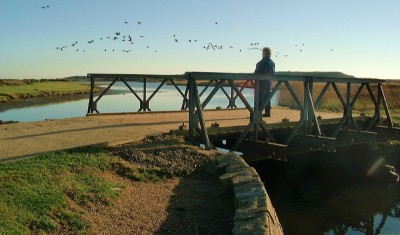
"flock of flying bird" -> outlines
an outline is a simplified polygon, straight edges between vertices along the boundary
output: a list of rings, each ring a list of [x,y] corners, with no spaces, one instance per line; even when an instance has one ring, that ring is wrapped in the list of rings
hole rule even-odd
[[[103,37],[99,37],[96,41],[110,41],[114,42],[123,43],[130,45],[134,44],[134,37],[130,34],[123,34],[119,31],[111,35]],[[64,51],[68,48],[73,48],[74,51],[79,52],[86,52],[84,44],[94,44],[96,40],[92,39],[82,43],[78,43],[78,41],[74,41],[69,45],[65,45],[56,47],[56,49],[60,51]],[[207,44],[202,46],[202,49],[207,50],[213,51],[222,50],[226,48],[235,49],[232,45],[227,46],[211,43],[211,42]],[[192,39],[182,40],[178,38],[176,34],[172,34],[172,38],[171,42],[179,43],[182,42],[192,43],[193,44],[198,43],[198,39]],[[246,49],[249,51],[254,51],[252,50],[258,51],[263,50],[259,42],[250,42]],[[104,52],[114,52],[119,51],[114,48],[111,49],[107,48],[103,48]],[[282,54],[282,56],[279,52],[275,52],[275,57],[281,56],[286,57],[290,56],[287,54]],[[121,49],[119,50],[126,53],[133,52],[132,49]],[[238,47],[237,52],[242,52],[245,50]],[[136,25],[140,26],[142,25],[142,21],[138,21]],[[138,38],[144,38],[144,35],[139,35]],[[124,24],[129,25],[128,21],[125,21]],[[299,47],[301,46],[305,46],[305,44],[299,44]],[[148,44],[145,48],[150,49]],[[303,52],[302,48],[298,51]],[[158,52],[157,48],[154,52]],[[213,23],[218,25],[218,22]],[[296,43],[295,47],[298,46]]]
[[[130,34],[123,34],[119,31],[111,35],[103,37],[99,37],[96,41],[106,41],[106,40],[120,43],[124,43],[128,45],[134,44],[134,37]],[[55,48],[60,51],[64,51],[68,48],[73,48],[74,51],[79,52],[86,52],[85,48],[84,43],[90,44],[94,44],[96,40],[92,39],[82,43],[78,43],[78,41],[74,41],[68,45],[62,45]],[[234,49],[233,45],[226,46],[213,43],[209,43],[201,47],[205,50],[211,50],[215,51],[218,50],[222,50],[225,48]],[[179,43],[185,42],[194,44],[198,43],[198,39],[192,39],[182,40],[178,38],[176,34],[172,34],[172,42]],[[258,42],[251,42],[246,50],[261,50]],[[104,50],[105,52],[110,51],[114,52],[117,51],[115,48],[109,49],[105,48]],[[123,49],[122,52],[132,52],[132,49]],[[137,25],[140,26],[142,25],[142,22],[138,20]],[[136,38],[144,38],[144,35],[140,35]],[[236,49],[241,53],[244,49]],[[128,21],[125,21],[124,24],[129,25]],[[146,47],[148,50],[150,47],[148,44]],[[158,50],[154,50],[154,52],[158,52]],[[213,23],[218,25],[218,22]]]
[[[114,42],[125,43],[128,45],[134,44],[134,40],[132,35],[128,34],[125,35],[120,32],[116,32],[112,35],[98,38],[98,40],[103,41],[109,40]],[[73,48],[74,51],[79,52],[86,52],[84,44],[85,42],[78,43],[78,41],[73,41],[75,42],[70,43],[70,46],[65,45],[56,47],[57,50],[61,51],[65,51],[69,48]],[[235,49],[232,45],[227,46],[209,43],[201,47],[205,50],[209,51],[223,50],[224,48]],[[249,51],[254,51],[252,50],[258,51],[262,50],[258,42],[253,42],[248,45],[246,49]],[[177,43],[185,41],[189,43],[198,43],[197,39],[192,39],[182,40],[177,38],[176,34],[173,34],[172,36],[173,40],[171,41]],[[306,44],[296,44],[295,47],[299,48],[297,52],[303,52],[303,48]],[[279,52],[275,52],[275,57],[281,56],[284,57],[289,57],[289,54],[280,54]],[[111,49],[105,47],[104,52],[110,51],[114,53],[119,50],[113,48]],[[128,53],[133,51],[132,49],[118,49],[123,52]],[[96,40],[92,39],[86,42],[88,44],[94,44]],[[44,9],[48,9],[51,7],[47,5],[40,8]],[[142,22],[138,20],[137,25],[141,27]],[[238,48],[237,51],[240,52],[244,51],[244,49]],[[129,25],[129,21],[124,21],[124,24]],[[144,38],[144,35],[140,35],[139,38]],[[147,44],[146,48],[148,49],[151,47]],[[218,21],[213,24],[218,25]],[[157,48],[154,52],[158,52]],[[330,48],[330,52],[334,51]]]

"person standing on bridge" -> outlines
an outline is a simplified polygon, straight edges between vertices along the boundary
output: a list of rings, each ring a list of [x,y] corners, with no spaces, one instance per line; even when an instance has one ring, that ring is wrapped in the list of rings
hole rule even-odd
[[[256,68],[254,73],[260,75],[271,75],[275,73],[275,64],[271,59],[271,55],[272,53],[270,48],[265,46],[262,50],[262,59],[256,64]],[[266,97],[268,96],[272,89],[272,81],[270,80],[260,80],[259,83],[259,93],[257,94],[259,98],[259,109],[260,109],[263,102]],[[270,117],[271,115],[270,111],[271,109],[271,104],[269,101],[265,108],[265,113],[262,115],[265,117]]]

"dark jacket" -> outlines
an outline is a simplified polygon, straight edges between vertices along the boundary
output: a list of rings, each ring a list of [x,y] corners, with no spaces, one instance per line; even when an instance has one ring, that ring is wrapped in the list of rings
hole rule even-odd
[[[270,57],[266,56],[264,56],[256,65],[255,74],[264,75],[271,75],[275,73],[275,64],[271,59]],[[264,89],[270,90],[272,86],[272,81],[268,81],[260,81],[260,89],[262,90],[266,90]]]

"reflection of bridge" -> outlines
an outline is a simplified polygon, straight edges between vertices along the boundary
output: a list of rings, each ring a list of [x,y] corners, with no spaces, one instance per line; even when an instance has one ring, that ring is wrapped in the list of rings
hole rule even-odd
[[[150,111],[150,101],[167,82],[171,83],[181,95],[183,100],[181,109],[189,111],[188,139],[193,143],[200,140],[208,149],[212,147],[210,136],[210,129],[206,127],[203,110],[219,89],[224,93],[228,100],[228,108],[236,108],[237,97],[241,100],[249,112],[249,121],[248,125],[236,131],[228,130],[221,128],[213,136],[228,132],[236,138],[230,150],[236,150],[246,140],[251,140],[254,145],[262,145],[264,150],[272,156],[279,157],[278,153],[282,153],[281,158],[287,154],[287,149],[300,145],[306,149],[334,151],[336,144],[341,138],[341,142],[361,143],[370,143],[375,141],[378,133],[383,133],[387,135],[398,134],[399,129],[393,128],[392,121],[382,86],[385,80],[380,79],[358,78],[315,77],[305,76],[269,75],[258,75],[242,73],[219,73],[197,72],[187,72],[182,75],[117,74],[87,74],[91,81],[91,91],[88,109],[88,113],[98,112],[97,104],[105,93],[118,81],[123,82],[136,98],[140,105],[139,111]],[[282,130],[282,125],[271,129],[272,125],[266,124],[262,117],[262,109],[258,109],[260,103],[264,108],[277,91],[283,86],[287,88],[300,111],[300,118],[298,122],[287,125]],[[343,115],[341,119],[328,125],[322,124],[315,112],[315,108],[321,103],[322,99],[330,87],[335,91],[337,99],[341,102],[343,109]],[[271,93],[263,100],[258,100],[258,96],[254,96],[254,105],[250,104],[242,92],[245,87],[251,84],[257,93],[259,89],[259,80],[275,80],[275,85]],[[361,93],[365,88],[375,108],[372,118],[353,118],[353,109]],[[107,88],[94,100],[94,90],[96,79],[111,82]],[[141,96],[129,85],[129,81],[143,81],[143,92]],[[148,82],[161,82],[148,98],[146,88]],[[376,127],[380,120],[382,107],[385,112],[387,127]],[[304,83],[301,98],[292,85],[295,81]],[[325,85],[320,94],[314,94],[313,87],[316,83]],[[344,96],[340,91],[337,84],[346,84],[347,88]],[[200,82],[206,82],[205,88],[199,93],[198,87]],[[179,82],[187,85],[183,92],[176,83]],[[203,98],[204,93],[212,85],[212,89],[207,97]],[[352,86],[356,86],[357,90],[355,94],[350,93]],[[237,81],[242,81],[239,86]]]

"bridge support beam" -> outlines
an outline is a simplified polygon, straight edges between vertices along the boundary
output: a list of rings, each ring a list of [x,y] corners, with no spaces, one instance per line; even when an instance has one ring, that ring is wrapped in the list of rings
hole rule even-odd
[[[261,109],[258,102],[261,102],[258,95],[259,89],[259,81],[255,79],[255,83],[254,85],[255,89],[254,96],[254,110],[250,105],[245,98],[240,90],[234,84],[233,80],[229,80],[229,83],[232,89],[235,91],[250,113],[250,121],[246,128],[241,134],[231,149],[231,151],[235,151],[243,141],[251,130],[253,130],[252,136],[252,140],[258,141],[258,126],[269,136],[270,142],[274,143],[276,142],[273,136],[269,132],[265,123],[262,118],[262,114],[261,110],[263,110],[278,90],[283,82],[279,81],[274,88],[261,103]]]
[[[200,101],[200,97],[195,79],[189,79],[189,140],[194,144],[195,134],[195,130],[201,136],[206,149],[211,149],[212,147],[209,138],[208,132],[206,127],[205,122],[202,105]]]

